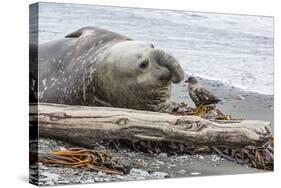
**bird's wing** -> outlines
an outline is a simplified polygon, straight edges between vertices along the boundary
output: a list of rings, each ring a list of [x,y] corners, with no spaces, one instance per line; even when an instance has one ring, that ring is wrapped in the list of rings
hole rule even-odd
[[[200,99],[200,100],[208,102],[218,102],[221,100],[210,91],[202,87],[198,87],[196,90],[196,94]]]
[[[193,102],[198,106],[201,104],[200,99],[198,96],[198,94],[196,90],[197,89],[193,87],[189,87],[189,95]]]

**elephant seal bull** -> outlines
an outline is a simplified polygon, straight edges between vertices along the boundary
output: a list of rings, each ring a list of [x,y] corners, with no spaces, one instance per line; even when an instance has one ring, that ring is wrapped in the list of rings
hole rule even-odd
[[[163,111],[169,107],[169,101],[171,90],[171,83],[179,83],[184,78],[184,73],[181,67],[174,57],[159,49],[155,49],[152,44],[136,41],[124,36],[105,30],[95,27],[85,27],[69,34],[63,39],[43,44],[38,47],[38,62],[31,57],[31,68],[38,65],[39,78],[31,78],[31,93],[35,94],[34,101],[74,105],[107,106],[137,109],[142,110]],[[38,85],[38,92],[33,88]],[[31,77],[36,74],[31,72]],[[32,57],[32,47],[30,47]]]

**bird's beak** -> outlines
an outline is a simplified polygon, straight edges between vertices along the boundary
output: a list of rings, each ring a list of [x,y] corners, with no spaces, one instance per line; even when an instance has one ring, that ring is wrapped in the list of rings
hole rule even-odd
[[[189,83],[188,79],[187,81],[186,79],[185,83]]]

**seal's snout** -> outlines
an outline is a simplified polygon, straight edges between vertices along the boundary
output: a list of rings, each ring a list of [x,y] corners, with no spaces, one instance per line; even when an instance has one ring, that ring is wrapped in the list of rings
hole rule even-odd
[[[172,79],[172,75],[170,71],[166,68],[163,68],[163,69],[160,76],[159,75],[159,80],[163,82],[167,82],[171,80]]]
[[[151,54],[153,58],[156,62],[157,63],[161,66],[166,67],[170,72],[170,78],[173,83],[178,83],[184,79],[184,72],[181,67],[180,65],[175,58],[165,52],[161,50],[157,49],[152,51]]]

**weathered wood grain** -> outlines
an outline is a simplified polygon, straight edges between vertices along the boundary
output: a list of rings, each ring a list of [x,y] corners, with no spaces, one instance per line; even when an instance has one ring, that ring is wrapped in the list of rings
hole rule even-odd
[[[251,120],[228,121],[216,122],[211,121],[195,116],[179,116],[163,113],[116,108],[104,107],[74,106],[62,105],[56,104],[40,103],[40,104],[30,104],[30,126],[38,126],[39,135],[45,137],[62,140],[86,146],[92,146],[97,140],[114,139],[143,140],[158,141],[169,141],[199,145],[216,146],[241,147],[252,144],[257,144],[262,142],[271,135],[270,122]]]

